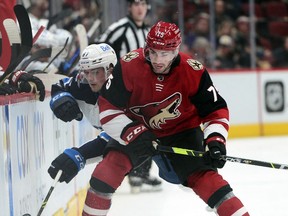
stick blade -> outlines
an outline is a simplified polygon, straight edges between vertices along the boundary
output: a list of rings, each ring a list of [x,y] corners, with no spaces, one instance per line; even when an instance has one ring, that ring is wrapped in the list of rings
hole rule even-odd
[[[31,25],[28,13],[24,6],[19,4],[14,6],[14,11],[18,21],[20,28],[21,35],[21,39],[22,45],[26,45],[27,46],[32,47],[33,40],[32,31]]]
[[[7,33],[9,39],[10,45],[15,44],[20,44],[21,42],[20,33],[19,31],[16,23],[13,19],[9,18],[3,21],[3,24]]]

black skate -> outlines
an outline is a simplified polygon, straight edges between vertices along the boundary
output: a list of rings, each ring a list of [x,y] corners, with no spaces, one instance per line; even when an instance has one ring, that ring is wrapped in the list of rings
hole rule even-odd
[[[131,193],[150,192],[161,191],[162,189],[162,182],[156,178],[154,177],[149,176],[145,177],[133,176],[129,176],[128,178],[131,189]]]

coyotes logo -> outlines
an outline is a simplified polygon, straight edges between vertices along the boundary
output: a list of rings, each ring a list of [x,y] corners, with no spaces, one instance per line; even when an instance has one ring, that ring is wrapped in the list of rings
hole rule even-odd
[[[182,100],[182,95],[178,92],[177,92],[160,102],[156,102],[147,104],[142,106],[137,106],[129,108],[131,112],[136,115],[141,117],[147,125],[148,125],[153,129],[162,129],[161,125],[165,124],[167,120],[175,119],[181,115],[180,111],[177,109],[180,104]]]
[[[134,59],[138,57],[139,55],[139,53],[134,51],[128,53],[122,57],[123,61],[128,62],[129,62]]]

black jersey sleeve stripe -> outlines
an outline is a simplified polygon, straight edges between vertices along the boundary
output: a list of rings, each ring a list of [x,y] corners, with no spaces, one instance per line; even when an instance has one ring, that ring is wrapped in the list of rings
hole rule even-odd
[[[191,101],[196,107],[199,113],[199,116],[204,117],[213,112],[216,110],[227,107],[226,101],[220,96],[217,90],[214,86],[210,76],[206,69],[202,75],[197,94],[191,99]],[[208,90],[211,86],[214,90],[214,92]],[[215,100],[215,95],[216,97],[216,99]]]
[[[109,102],[113,105],[120,108],[124,108],[126,106],[129,99],[131,95],[131,93],[126,89],[122,75],[122,71],[121,64],[118,62],[114,68],[113,73],[113,78],[110,76],[100,91],[100,95],[104,97],[105,98],[109,98]]]

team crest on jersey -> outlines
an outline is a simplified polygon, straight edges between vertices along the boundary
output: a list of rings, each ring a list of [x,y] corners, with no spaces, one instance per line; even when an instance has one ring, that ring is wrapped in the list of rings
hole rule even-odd
[[[176,93],[159,102],[155,102],[140,106],[130,107],[130,111],[134,114],[141,117],[145,122],[148,125],[153,129],[161,129],[163,124],[166,124],[166,121],[169,120],[175,119],[181,115],[180,110],[179,112],[178,107],[181,103],[182,99],[182,95],[178,92],[176,92]]]
[[[188,59],[187,62],[194,70],[202,70],[203,69],[203,65],[198,61],[193,59]]]
[[[123,61],[128,62],[129,62],[133,59],[137,58],[139,55],[139,53],[134,51],[128,53],[122,57]]]

